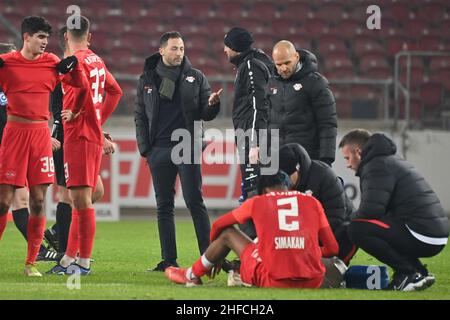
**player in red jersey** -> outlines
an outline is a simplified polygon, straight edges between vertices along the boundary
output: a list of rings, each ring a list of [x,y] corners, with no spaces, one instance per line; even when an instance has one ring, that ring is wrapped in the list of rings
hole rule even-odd
[[[64,122],[64,164],[66,176],[66,183],[73,201],[72,220],[70,228],[67,248],[65,254],[59,263],[48,273],[70,273],[72,268],[68,269],[69,265],[74,264],[81,274],[85,275],[90,273],[90,259],[92,251],[95,233],[95,212],[92,202],[92,193],[96,186],[102,155],[102,149],[104,136],[101,126],[112,113],[116,107],[122,95],[122,90],[114,78],[107,69],[102,59],[89,49],[91,35],[89,31],[90,25],[89,20],[81,15],[79,28],[68,29],[66,35],[68,51],[76,56],[89,82],[90,97],[84,105],[77,104],[75,100],[79,93],[79,89],[63,83],[63,105],[62,118]],[[75,259],[79,251],[79,260]]]
[[[7,116],[7,122],[0,150],[0,238],[3,232],[6,222],[6,216],[12,201],[15,189],[28,185],[30,190],[30,215],[27,234],[28,242],[28,250],[25,266],[25,275],[30,276],[41,276],[34,265],[42,241],[45,224],[45,217],[43,205],[48,185],[54,181],[54,175],[51,140],[47,122],[49,118],[49,97],[59,80],[81,88],[85,87],[87,81],[75,57],[69,57],[61,61],[58,57],[53,54],[44,52],[51,34],[51,25],[42,17],[31,16],[23,19],[22,26],[23,47],[20,52],[12,52],[0,56],[0,86],[8,97]],[[87,91],[81,91],[77,99],[84,99]]]
[[[322,262],[322,257],[330,257],[338,253],[338,246],[321,205],[314,197],[295,191],[288,191],[283,182],[287,179],[285,173],[279,172],[272,176],[261,176],[258,185],[258,191],[260,195],[247,200],[238,208],[222,216],[213,224],[210,237],[212,242],[205,253],[189,268],[182,268],[170,267],[165,270],[166,275],[171,281],[189,286],[201,284],[200,276],[211,273],[213,267],[219,265],[231,249],[241,258],[240,274],[243,282],[257,287],[300,288],[319,288],[322,283],[325,273],[325,267]],[[245,222],[250,219],[254,221],[258,238],[256,244],[242,232],[236,229],[232,225]]]

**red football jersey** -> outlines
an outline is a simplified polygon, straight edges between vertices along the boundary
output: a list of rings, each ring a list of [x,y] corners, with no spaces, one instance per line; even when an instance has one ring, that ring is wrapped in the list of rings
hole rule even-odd
[[[325,268],[321,260],[322,255],[319,245],[319,230],[329,226],[328,222],[320,202],[313,197],[296,191],[283,192],[269,193],[249,199],[238,208],[232,211],[234,217],[240,224],[251,218],[256,226],[258,254],[262,263],[272,278],[276,280],[287,279],[309,279],[324,276]]]
[[[60,78],[56,66],[60,60],[57,56],[51,53],[44,53],[35,60],[28,60],[18,51],[0,55],[6,64],[0,69],[0,85],[8,99],[7,111],[8,115],[13,115],[33,120],[48,120],[50,116],[49,107],[49,95],[54,89]]]
[[[80,114],[75,120],[68,122],[64,125],[64,131],[65,143],[69,143],[78,139],[83,138],[89,141],[101,144],[103,143],[103,135],[101,126],[102,122],[102,111],[105,93],[110,88],[117,88],[118,86],[116,81],[108,71],[102,59],[89,49],[76,51],[75,55],[85,74],[89,84],[90,98],[87,99],[85,105],[81,106],[77,106],[75,102],[76,97],[80,94],[81,89],[75,88],[67,84],[63,83],[63,91],[64,95],[63,108],[75,111],[80,110]],[[114,106],[117,105],[118,99]]]

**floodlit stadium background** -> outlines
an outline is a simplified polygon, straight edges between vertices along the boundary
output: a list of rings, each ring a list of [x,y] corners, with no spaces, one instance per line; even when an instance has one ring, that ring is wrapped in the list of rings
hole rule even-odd
[[[364,127],[374,131],[383,131],[392,136],[399,146],[399,151],[423,173],[440,196],[446,210],[450,212],[450,200],[447,200],[450,175],[445,168],[450,159],[450,7],[449,1],[398,0],[368,1],[320,0],[316,1],[256,0],[244,1],[230,0],[198,1],[190,0],[172,1],[134,0],[60,1],[52,0],[36,1],[2,0],[0,6],[0,42],[13,42],[20,47],[20,23],[26,15],[42,15],[50,21],[55,29],[47,50],[60,55],[56,33],[73,11],[66,13],[70,4],[77,5],[92,24],[92,49],[104,59],[110,71],[115,75],[124,91],[124,96],[107,127],[116,138],[120,151],[103,168],[102,174],[109,182],[104,210],[114,209],[123,214],[133,207],[147,208],[155,205],[151,189],[148,171],[137,153],[134,141],[134,126],[133,115],[136,81],[143,67],[144,59],[157,50],[160,35],[166,31],[179,30],[185,38],[186,54],[194,66],[206,74],[214,90],[224,88],[222,109],[217,119],[207,124],[208,128],[231,129],[231,107],[234,71],[223,52],[223,37],[226,31],[236,25],[249,29],[255,38],[254,46],[263,49],[269,56],[275,42],[282,39],[290,40],[300,49],[307,49],[316,54],[319,60],[319,71],[329,79],[336,101],[340,137],[351,128]],[[204,191],[208,209],[223,209],[235,206],[239,187],[239,179],[233,166],[205,165],[204,170]],[[334,168],[347,182],[347,190],[358,202],[358,180],[345,167],[338,151]],[[367,12],[368,7],[374,4],[381,9],[381,28],[371,30],[366,26],[373,12]],[[178,195],[177,206],[183,208],[185,204]]]

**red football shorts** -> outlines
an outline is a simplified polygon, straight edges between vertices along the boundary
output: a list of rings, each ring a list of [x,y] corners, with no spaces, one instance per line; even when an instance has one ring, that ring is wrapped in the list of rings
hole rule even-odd
[[[53,159],[50,133],[47,122],[28,123],[8,121],[5,127],[2,143],[0,147],[0,184],[5,184],[20,187],[28,186],[30,187],[43,184],[52,184],[54,180],[54,164]]]
[[[268,271],[260,260],[258,253],[256,244],[250,242],[246,247],[241,254],[240,258],[241,262],[240,273],[242,282],[259,287],[282,288],[318,288],[322,285],[323,277],[306,280],[293,280],[289,279],[281,280],[276,280],[271,278]],[[267,263],[278,263],[274,261],[270,261]],[[281,264],[286,262],[277,262]]]
[[[100,169],[102,157],[102,145],[79,139],[81,140],[64,144],[64,165],[66,184],[68,188],[79,186],[88,186],[95,189]]]

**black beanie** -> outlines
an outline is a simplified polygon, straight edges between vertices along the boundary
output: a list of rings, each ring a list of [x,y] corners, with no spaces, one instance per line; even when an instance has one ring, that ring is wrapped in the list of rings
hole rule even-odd
[[[252,42],[253,44],[253,39],[250,33],[245,29],[238,27],[233,27],[225,36],[224,40],[224,44],[228,47],[237,52],[243,52],[251,47]]]
[[[279,163],[280,169],[289,175],[292,175],[297,169],[298,164],[299,166],[299,156],[296,151],[293,147],[296,144],[290,144],[283,146],[279,151]]]

